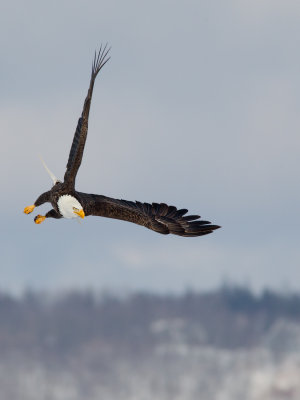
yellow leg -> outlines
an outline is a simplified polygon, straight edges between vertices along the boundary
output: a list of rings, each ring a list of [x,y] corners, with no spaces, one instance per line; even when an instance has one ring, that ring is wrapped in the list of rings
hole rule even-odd
[[[25,214],[29,214],[34,210],[35,206],[36,205],[31,205],[29,206],[24,208],[24,212]]]
[[[37,224],[39,224],[43,222],[46,218],[45,216],[38,215],[34,218],[34,222]]]

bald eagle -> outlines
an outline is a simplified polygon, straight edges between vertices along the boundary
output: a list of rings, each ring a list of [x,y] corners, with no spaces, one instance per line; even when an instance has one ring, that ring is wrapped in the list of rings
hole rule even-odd
[[[48,202],[54,207],[44,215],[37,215],[34,219],[35,224],[39,224],[47,218],[83,218],[91,215],[112,218],[127,221],[144,226],[156,232],[163,234],[172,234],[189,237],[207,235],[220,227],[216,225],[212,225],[209,221],[201,220],[199,215],[187,215],[188,209],[178,209],[174,206],[169,206],[164,203],[144,203],[137,201],[118,200],[101,195],[83,193],[75,190],[75,179],[81,163],[88,130],[88,120],[93,90],[95,81],[98,74],[110,58],[108,54],[111,49],[106,46],[100,48],[99,52],[95,54],[93,61],[89,88],[84,104],[82,113],[77,125],[69,155],[63,182],[57,179],[44,163],[44,165],[53,181],[53,187],[48,191],[40,195],[32,206],[25,207],[24,213],[29,215],[36,207]]]

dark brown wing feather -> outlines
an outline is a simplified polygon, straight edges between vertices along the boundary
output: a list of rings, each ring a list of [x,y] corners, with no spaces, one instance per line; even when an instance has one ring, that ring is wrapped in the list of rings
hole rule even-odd
[[[95,55],[93,63],[91,76],[90,83],[87,96],[85,100],[83,109],[82,114],[78,121],[77,127],[75,132],[69,156],[67,166],[66,172],[64,178],[64,182],[70,186],[74,188],[76,176],[81,163],[88,130],[88,123],[89,113],[91,102],[94,84],[97,75],[102,68],[108,61],[111,58],[107,56],[110,49],[106,45],[104,48],[100,47],[98,54],[95,51]]]
[[[145,203],[113,199],[105,196],[81,193],[77,192],[80,201],[87,216],[90,215],[106,217],[132,222],[143,226],[162,234],[168,234],[170,233],[181,236],[189,237],[205,235],[211,233],[220,227],[216,225],[211,225],[210,221],[199,220],[200,216],[196,215],[184,216],[189,211],[186,209],[177,210],[175,206],[169,206],[164,203]]]

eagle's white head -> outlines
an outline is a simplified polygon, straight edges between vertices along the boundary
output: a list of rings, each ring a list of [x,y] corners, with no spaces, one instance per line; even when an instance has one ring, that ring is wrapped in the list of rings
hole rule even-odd
[[[65,218],[77,218],[79,217],[84,218],[85,214],[82,206],[76,198],[70,195],[63,195],[59,197],[57,204],[60,212],[63,216]]]

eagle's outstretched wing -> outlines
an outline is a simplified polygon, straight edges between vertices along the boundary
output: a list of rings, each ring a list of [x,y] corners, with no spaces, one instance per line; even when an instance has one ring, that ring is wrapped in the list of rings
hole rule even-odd
[[[208,221],[200,220],[198,215],[194,215],[184,216],[189,211],[186,209],[177,210],[176,206],[169,206],[163,203],[152,203],[152,204],[113,199],[102,195],[88,194],[77,192],[84,210],[86,216],[90,215],[106,217],[132,222],[143,226],[162,234],[167,234],[171,233],[176,235],[188,237],[199,236],[208,234],[221,227],[213,224]]]
[[[84,103],[82,114],[78,121],[77,127],[75,132],[71,148],[64,178],[64,181],[69,187],[74,188],[76,176],[81,163],[88,130],[88,123],[89,113],[93,90],[95,80],[99,72],[102,68],[108,61],[111,57],[107,57],[110,49],[106,45],[103,49],[101,45],[98,55],[96,51],[93,63],[91,76],[90,83],[87,96]]]

